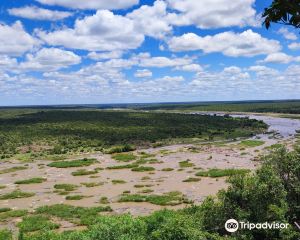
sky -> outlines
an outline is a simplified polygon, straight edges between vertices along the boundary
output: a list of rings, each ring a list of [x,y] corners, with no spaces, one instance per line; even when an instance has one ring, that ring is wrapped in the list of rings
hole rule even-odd
[[[300,29],[274,23],[268,31],[262,24],[261,13],[272,1],[235,0],[108,0],[1,0],[0,7],[0,106],[27,105],[73,104],[132,103],[159,102],[207,101],[294,99],[300,99]]]

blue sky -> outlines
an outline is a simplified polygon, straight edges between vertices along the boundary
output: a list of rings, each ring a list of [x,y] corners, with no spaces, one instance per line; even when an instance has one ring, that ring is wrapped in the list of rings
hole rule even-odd
[[[25,105],[58,104],[144,102],[252,100],[265,99],[299,99],[300,87],[300,52],[299,30],[278,24],[267,30],[262,26],[261,12],[272,1],[238,0],[159,0],[155,1],[145,0],[87,0],[83,1],[63,0],[1,0],[0,13],[0,105]]]

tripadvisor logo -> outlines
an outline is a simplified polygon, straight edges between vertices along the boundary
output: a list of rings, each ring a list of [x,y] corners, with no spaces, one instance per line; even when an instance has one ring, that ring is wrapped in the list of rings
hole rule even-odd
[[[239,223],[234,219],[230,219],[226,221],[225,226],[226,231],[227,231],[232,233],[237,231],[239,227]]]
[[[288,223],[273,222],[269,223],[270,222],[259,223],[241,222],[243,221],[239,222],[238,221],[234,219],[230,219],[226,221],[225,226],[226,231],[233,233],[237,231],[239,229],[246,229],[250,230],[257,229],[287,229],[289,225]]]

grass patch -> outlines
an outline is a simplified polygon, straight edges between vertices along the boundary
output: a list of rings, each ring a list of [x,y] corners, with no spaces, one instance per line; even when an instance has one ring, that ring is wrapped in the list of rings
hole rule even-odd
[[[165,168],[161,169],[161,171],[169,172],[175,170],[172,168]]]
[[[245,141],[241,141],[241,143],[239,145],[243,147],[257,147],[262,145],[266,142],[259,140],[243,140]]]
[[[141,193],[145,193],[143,194],[150,193],[154,192],[154,190],[150,189],[144,189],[138,192]]]
[[[58,229],[60,225],[55,223],[51,222],[48,216],[40,215],[35,215],[31,216],[28,216],[24,217],[22,222],[18,223],[17,225],[22,233],[35,232],[41,230],[45,230],[45,229],[49,230]]]
[[[112,154],[117,153],[128,152],[133,151],[137,148],[135,146],[128,144],[124,144],[126,145],[118,146],[114,146],[104,151],[105,153]]]
[[[0,196],[0,200],[14,199],[23,198],[27,198],[31,197],[35,195],[34,193],[24,192],[23,192],[19,190],[15,190],[15,191],[1,195]]]
[[[86,198],[86,196],[80,195],[73,195],[69,196],[65,196],[67,197],[64,199],[69,200],[80,200],[84,198]]]
[[[17,217],[21,217],[27,214],[27,210],[13,210],[9,209],[9,210],[6,209],[5,211],[1,212],[0,213],[0,222],[6,221],[8,219]]]
[[[80,184],[88,188],[95,187],[103,185],[103,183],[101,182],[92,182],[88,183],[82,183]]]
[[[0,189],[5,189],[7,187],[4,185],[0,185]]]
[[[17,167],[14,167],[0,170],[0,174],[3,174],[10,173],[18,171],[27,169],[27,167],[21,166]]]
[[[45,214],[45,215],[58,217],[65,220],[79,219],[83,219],[87,217],[91,217],[92,218],[98,215],[99,212],[111,212],[112,210],[109,206],[101,207],[86,208],[84,207],[77,207],[64,204],[55,204],[57,205],[39,207],[36,211],[39,214]]]
[[[179,162],[180,169],[181,168],[185,168],[194,167],[195,165],[194,164],[189,161],[191,160],[185,160],[187,161],[183,161]]]
[[[109,201],[107,197],[101,197],[99,202],[102,204],[109,204]]]
[[[129,164],[116,166],[112,166],[105,168],[109,170],[122,169],[129,169],[138,167],[139,165],[135,163],[131,164]]]
[[[78,187],[77,185],[71,184],[56,184],[55,183],[54,188],[58,190],[63,190],[67,192],[73,191],[77,189]]]
[[[231,176],[241,174],[245,174],[250,172],[250,170],[246,169],[211,169],[207,171],[201,171],[197,173],[196,172],[196,176],[209,177],[215,178],[222,177]]]
[[[38,178],[33,178],[29,179],[16,181],[15,184],[37,184],[42,183],[48,180],[44,178],[36,177]]]
[[[155,168],[146,166],[139,166],[141,167],[132,168],[131,171],[140,172],[155,171]]]
[[[136,156],[132,154],[126,154],[122,153],[124,154],[116,154],[112,156],[113,159],[117,161],[124,162],[128,162],[132,161],[136,159]]]
[[[10,240],[14,239],[12,237],[12,232],[6,229],[1,229],[0,232],[0,240]]]
[[[81,169],[76,171],[75,171],[71,173],[73,176],[80,176],[91,175],[96,174],[99,172],[95,170],[91,170]]]
[[[190,203],[190,201],[180,192],[171,192],[161,195],[141,195],[137,194],[127,195],[123,195],[119,200],[119,202],[148,202],[152,204],[164,206],[168,206],[168,205],[172,206],[177,205],[184,203]]]
[[[138,184],[133,186],[136,188],[142,188],[147,187],[151,187],[154,185],[150,184],[146,184],[144,185],[142,184]]]
[[[192,177],[188,178],[182,181],[185,182],[198,182],[202,180],[199,178],[195,178]]]
[[[95,163],[96,161],[96,159],[90,159],[84,158],[84,159],[69,161],[63,161],[53,162],[47,165],[51,167],[62,168],[67,168],[78,167],[89,166]]]
[[[116,184],[124,184],[127,182],[123,180],[115,180],[117,179],[111,181],[113,182],[111,183]]]

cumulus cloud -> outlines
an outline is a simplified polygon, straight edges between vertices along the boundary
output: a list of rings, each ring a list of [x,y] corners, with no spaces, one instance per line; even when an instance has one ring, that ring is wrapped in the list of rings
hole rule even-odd
[[[278,63],[287,64],[291,62],[292,61],[298,60],[298,58],[294,58],[294,57],[281,52],[277,52],[279,53],[273,53],[268,55],[262,62],[269,63]]]
[[[174,69],[176,70],[190,72],[198,72],[203,70],[203,68],[198,64],[192,63],[193,64],[189,64],[180,66],[178,66]]]
[[[94,15],[86,17],[80,20],[76,20],[74,28],[67,28],[51,32],[38,31],[37,33],[40,38],[50,45],[59,46],[63,46],[67,48],[79,49],[93,51],[111,51],[129,49],[134,49],[140,46],[144,40],[144,35],[136,30],[134,23],[131,19],[124,17],[120,15],[116,15],[110,11],[106,10],[99,10]]]
[[[142,53],[137,56],[132,58],[135,59],[139,62],[139,66],[146,67],[159,68],[170,67],[174,67],[187,65],[192,63],[192,59],[188,58],[170,58],[161,56],[153,57],[148,53]]]
[[[90,52],[88,55],[89,58],[95,60],[113,59],[114,59],[122,57],[123,53],[122,51],[112,51],[110,52]]]
[[[136,26],[139,32],[143,32],[145,35],[150,36],[156,38],[163,38],[166,34],[171,32],[172,31],[172,27],[169,23],[167,17],[168,17],[167,8],[167,4],[163,1],[158,1],[154,2],[153,6],[143,5],[138,9],[126,15],[131,19],[134,20]]]
[[[300,43],[295,42],[290,44],[289,43],[288,48],[292,50],[296,50],[300,49]]]
[[[62,7],[77,9],[107,9],[111,10],[122,9],[128,8],[135,5],[139,3],[139,0],[83,0],[85,1],[77,0],[35,0],[42,4],[51,5],[64,6]]]
[[[150,70],[146,69],[141,69],[143,70],[137,70],[134,75],[136,78],[147,78],[152,77],[152,72]]]
[[[255,0],[236,0],[232,1],[228,0],[201,0],[197,1],[193,0],[167,0],[169,7],[179,12],[179,14],[173,14],[169,16],[173,24],[181,26],[186,25],[195,25],[199,28],[207,29],[211,28],[215,28],[235,26],[252,26],[257,24],[256,16],[256,12],[253,6],[254,6]]]
[[[289,31],[287,28],[283,27],[278,30],[278,34],[281,34],[285,39],[290,40],[297,40],[297,37],[295,33]]]
[[[20,65],[20,69],[24,71],[53,71],[73,65],[78,64],[81,62],[81,57],[77,55],[70,51],[67,51],[56,48],[44,48],[34,54],[27,54],[26,57],[26,61],[21,63]]]
[[[21,22],[17,21],[12,25],[11,26],[3,24],[0,23],[0,54],[6,55],[19,56],[23,54],[25,52],[30,50],[34,48],[34,46],[38,45],[38,41],[25,31]]]
[[[209,53],[220,52],[227,56],[236,57],[244,56],[246,57],[250,57],[263,54],[268,54],[272,53],[277,52],[282,48],[279,42],[275,40],[270,40],[266,38],[263,38],[260,34],[256,33],[251,30],[248,30],[241,33],[235,33],[230,31],[217,34],[212,36],[208,35],[209,36],[202,37],[193,33],[188,33],[178,37],[173,37],[169,42],[169,48],[173,51],[179,52],[182,51],[192,51],[201,50],[205,53]]]
[[[9,14],[14,16],[31,19],[40,20],[44,20],[55,21],[63,19],[69,17],[73,15],[73,13],[64,11],[58,11],[50,10],[42,8],[39,8],[35,6],[27,6],[25,7],[8,9]]]

